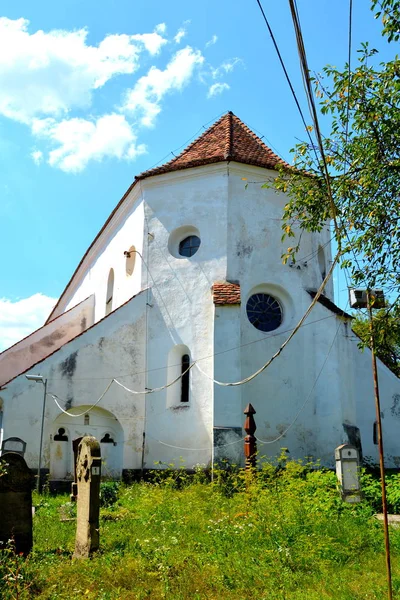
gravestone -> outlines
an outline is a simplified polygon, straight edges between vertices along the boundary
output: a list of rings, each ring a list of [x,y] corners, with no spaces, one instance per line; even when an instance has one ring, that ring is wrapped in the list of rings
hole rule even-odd
[[[88,558],[92,552],[98,550],[99,546],[99,520],[100,498],[101,458],[100,443],[92,436],[84,436],[79,444],[76,468],[77,496],[77,523],[74,558]]]
[[[0,476],[0,542],[3,549],[11,539],[16,553],[27,555],[32,548],[32,496],[33,476],[24,459],[21,455],[15,452],[4,452],[1,457],[1,461],[2,465],[5,469],[5,473]]]

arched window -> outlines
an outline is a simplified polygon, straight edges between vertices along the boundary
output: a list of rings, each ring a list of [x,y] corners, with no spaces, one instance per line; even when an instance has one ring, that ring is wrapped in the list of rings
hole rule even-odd
[[[106,301],[105,316],[109,315],[112,311],[113,300],[114,280],[114,272],[112,268],[111,268],[109,273],[107,286]]]
[[[318,250],[318,262],[321,276],[324,281],[326,275],[326,271],[325,254],[323,248],[320,246]]]
[[[376,445],[378,445],[378,430],[377,421],[375,421],[373,425],[373,443]]]
[[[180,406],[188,406],[190,402],[190,370],[188,370],[191,362],[190,351],[186,345],[179,344],[172,347],[168,354],[168,365],[166,382],[170,383],[175,380],[174,385],[168,385],[166,397],[167,407],[172,408],[176,408]]]
[[[181,361],[181,371],[182,375],[181,380],[181,397],[180,402],[189,402],[189,395],[190,373],[189,369],[190,363],[190,358],[188,354],[183,354]]]

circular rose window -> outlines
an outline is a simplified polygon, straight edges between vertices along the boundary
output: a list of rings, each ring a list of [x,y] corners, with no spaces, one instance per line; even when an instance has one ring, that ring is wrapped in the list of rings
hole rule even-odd
[[[276,329],[281,325],[283,316],[281,305],[277,300],[268,294],[264,293],[257,293],[252,295],[247,302],[246,309],[247,315],[250,322],[256,328],[261,331],[266,332],[272,331]]]

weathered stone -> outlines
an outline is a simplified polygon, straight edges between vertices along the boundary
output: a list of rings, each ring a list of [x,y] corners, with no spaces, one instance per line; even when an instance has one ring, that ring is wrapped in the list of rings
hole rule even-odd
[[[101,458],[100,443],[92,436],[84,436],[81,441],[78,448],[78,456],[76,468],[76,476],[78,492],[77,505],[77,525],[74,558],[87,558],[93,552],[99,549],[99,520],[100,498]]]
[[[2,454],[1,462],[5,467],[5,473],[0,478],[0,547],[4,547],[11,540],[16,552],[27,555],[32,548],[32,496],[33,476],[24,459],[20,454],[13,452],[6,452]]]

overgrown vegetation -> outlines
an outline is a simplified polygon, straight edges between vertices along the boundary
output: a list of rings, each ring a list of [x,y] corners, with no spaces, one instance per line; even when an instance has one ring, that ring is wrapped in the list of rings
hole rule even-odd
[[[399,307],[390,312],[390,307],[374,311],[373,319],[374,337],[377,355],[392,371],[396,376],[400,377],[400,312]],[[360,337],[361,347],[370,347],[371,332],[370,331],[370,322],[368,317],[357,315],[352,324],[353,331]]]
[[[386,51],[393,49],[392,59],[381,63],[379,52],[367,43],[362,44],[355,59],[354,51],[351,65],[347,64],[341,69],[328,65],[312,79],[324,129],[321,147],[316,143],[312,124],[308,126],[310,139],[296,145],[292,150],[294,158],[292,171],[282,168],[277,178],[265,184],[289,195],[283,217],[283,239],[288,238],[288,247],[282,260],[295,260],[300,244],[302,231],[320,232],[334,216],[338,225],[335,234],[337,245],[341,251],[340,260],[341,267],[349,269],[352,285],[364,288],[383,288],[393,307],[395,320],[400,309],[400,224],[399,201],[400,171],[400,64],[397,42],[399,38],[400,0],[371,0],[371,8],[376,19],[382,21],[382,34],[392,46],[388,45]],[[380,320],[380,334],[385,330],[387,334],[378,336],[375,344],[380,354],[387,354],[387,346],[379,347],[383,337],[390,336],[391,320],[382,314]]]
[[[17,557],[9,550],[4,550],[0,563],[0,596],[3,600],[36,598],[52,600],[82,597],[94,600],[151,599],[288,599],[316,600],[331,598],[336,600],[377,599],[386,597],[382,525],[372,516],[379,507],[379,486],[371,476],[365,476],[366,501],[356,506],[344,504],[338,496],[335,473],[284,459],[279,468],[266,462],[257,475],[249,475],[242,471],[217,470],[212,484],[200,468],[192,477],[183,472],[165,471],[156,481],[118,488],[107,484],[108,506],[101,509],[101,550],[89,561],[72,560],[75,529],[75,505],[68,502],[66,496],[36,498],[37,506],[34,522],[34,550],[28,558]],[[398,490],[391,507],[400,508],[400,476],[394,476],[392,488]],[[400,548],[400,532],[392,530],[393,555],[398,555]],[[394,559],[394,590],[400,592],[400,572]]]

